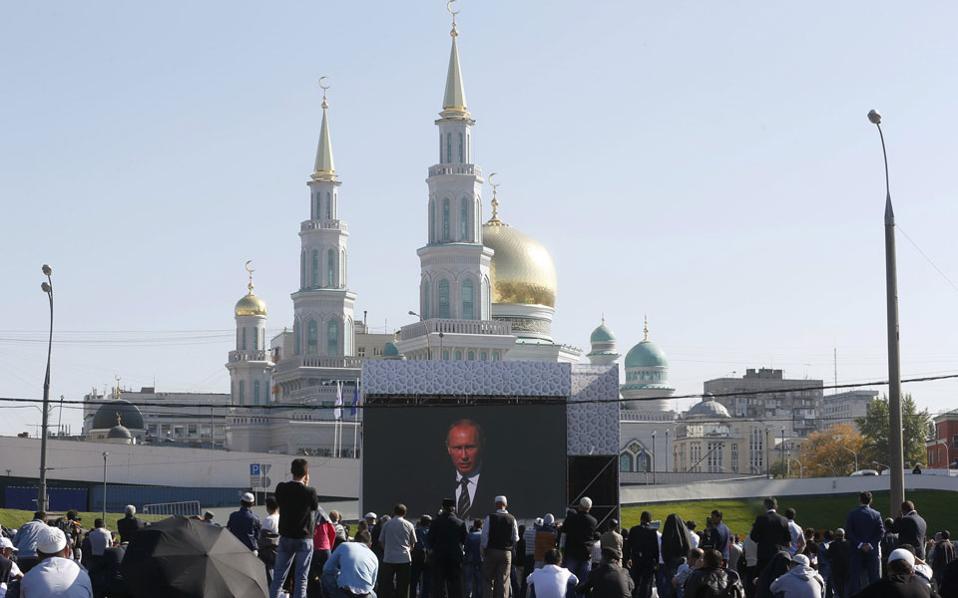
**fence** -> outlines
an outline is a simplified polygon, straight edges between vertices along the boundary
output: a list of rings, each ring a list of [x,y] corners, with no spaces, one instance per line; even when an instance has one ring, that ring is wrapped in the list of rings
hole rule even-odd
[[[199,501],[194,500],[192,501],[171,502],[147,504],[143,505],[142,513],[152,515],[165,515],[172,516],[179,515],[188,517],[201,515],[201,506]]]

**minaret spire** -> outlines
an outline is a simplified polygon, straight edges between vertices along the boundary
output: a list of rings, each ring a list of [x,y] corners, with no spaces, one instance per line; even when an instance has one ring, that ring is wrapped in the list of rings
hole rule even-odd
[[[644,323],[643,334],[644,336],[643,341],[646,342],[649,340],[649,334],[648,319],[646,314],[644,317]]]
[[[457,44],[458,32],[456,22],[456,16],[460,11],[454,11],[452,7],[455,0],[448,0],[447,9],[452,16],[452,27],[450,33],[452,40],[451,49],[443,102],[443,116],[468,116],[469,114],[466,100]]]
[[[316,180],[334,180],[336,176],[335,170],[333,154],[328,122],[328,104],[326,92],[330,86],[324,81],[328,78],[324,76],[319,78],[319,84],[323,91],[322,108],[323,112],[320,135],[312,178]]]

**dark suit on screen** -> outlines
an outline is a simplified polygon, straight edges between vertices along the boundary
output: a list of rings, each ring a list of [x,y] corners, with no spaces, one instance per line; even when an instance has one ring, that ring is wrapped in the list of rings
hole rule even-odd
[[[791,537],[787,519],[773,510],[769,510],[764,514],[758,516],[754,523],[749,537],[757,543],[757,560],[758,569],[760,572],[778,551],[787,549],[791,541]]]
[[[464,520],[484,517],[494,506],[494,500],[496,496],[509,494],[509,489],[504,487],[487,468],[480,470],[477,481],[474,476],[470,478],[470,484],[474,484],[475,490],[471,497],[468,509],[459,508],[461,491],[460,475],[454,470],[450,485],[452,491],[444,490],[443,495],[452,497],[456,500],[457,508],[457,515]]]

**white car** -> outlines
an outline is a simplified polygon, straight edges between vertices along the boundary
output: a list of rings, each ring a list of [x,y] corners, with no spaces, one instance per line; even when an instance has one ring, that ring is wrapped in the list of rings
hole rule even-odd
[[[863,469],[852,472],[849,476],[851,477],[870,476],[878,476],[879,472],[873,469]]]

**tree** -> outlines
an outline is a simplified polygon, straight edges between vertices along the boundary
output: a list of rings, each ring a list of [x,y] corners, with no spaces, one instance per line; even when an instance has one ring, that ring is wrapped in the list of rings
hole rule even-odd
[[[855,470],[856,464],[856,455],[860,455],[865,440],[852,424],[837,424],[820,432],[811,433],[801,444],[801,460],[805,468],[806,477],[846,476]]]
[[[882,396],[871,401],[867,407],[866,415],[855,420],[866,442],[863,448],[863,463],[877,463],[887,466],[889,454],[889,408],[887,396]],[[903,449],[906,466],[924,463],[926,455],[925,444],[931,423],[931,418],[927,410],[918,411],[917,405],[910,394],[903,394],[902,399]]]

